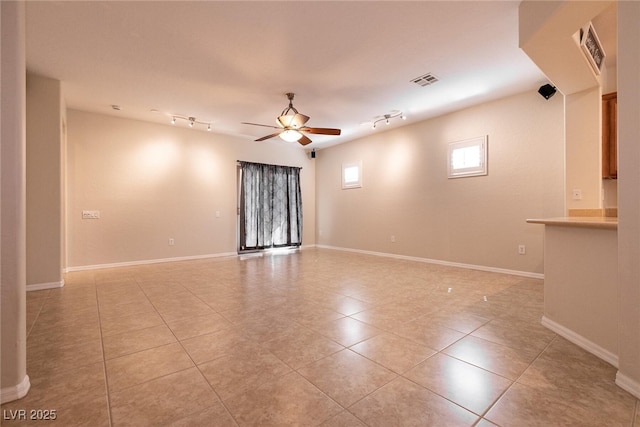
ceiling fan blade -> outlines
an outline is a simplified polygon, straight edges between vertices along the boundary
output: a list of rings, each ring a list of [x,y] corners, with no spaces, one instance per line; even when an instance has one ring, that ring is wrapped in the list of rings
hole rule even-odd
[[[251,125],[265,127],[273,128],[275,129],[279,129],[279,127],[274,126],[270,125],[258,124],[257,123],[241,122],[241,124]]]
[[[312,142],[312,140],[305,135],[301,135],[303,136],[297,141],[302,145],[305,146],[308,144]]]
[[[300,131],[312,134],[334,135],[340,135],[341,133],[341,129],[327,128],[304,127],[300,129]]]
[[[259,138],[255,140],[257,142],[266,140],[280,135],[281,132],[276,132],[276,133]]]
[[[310,119],[308,116],[298,113],[294,115],[282,115],[277,118],[277,122],[286,128],[300,128]]]

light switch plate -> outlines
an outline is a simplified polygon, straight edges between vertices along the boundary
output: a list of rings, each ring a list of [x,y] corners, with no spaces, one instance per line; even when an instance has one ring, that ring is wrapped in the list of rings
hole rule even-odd
[[[82,213],[82,219],[99,219],[100,217],[100,211],[96,210],[83,210]]]

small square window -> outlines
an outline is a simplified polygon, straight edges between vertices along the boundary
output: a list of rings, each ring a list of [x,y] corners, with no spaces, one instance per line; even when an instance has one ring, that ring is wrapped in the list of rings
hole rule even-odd
[[[454,178],[487,175],[487,137],[483,136],[466,140],[450,143],[448,151],[448,178]]]
[[[362,173],[362,165],[361,161],[355,162],[343,163],[342,168],[342,189],[354,188],[362,187],[361,171]]]

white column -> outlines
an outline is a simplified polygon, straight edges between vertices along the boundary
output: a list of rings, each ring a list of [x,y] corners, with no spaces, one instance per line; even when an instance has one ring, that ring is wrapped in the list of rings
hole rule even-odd
[[[0,399],[2,403],[18,399],[27,394],[30,385],[26,370],[26,196],[26,141],[25,137],[26,121],[25,17],[25,2],[11,1],[0,1],[0,28],[1,34],[0,57],[0,95],[1,100],[0,121],[0,183],[0,232],[1,337],[1,356]]]

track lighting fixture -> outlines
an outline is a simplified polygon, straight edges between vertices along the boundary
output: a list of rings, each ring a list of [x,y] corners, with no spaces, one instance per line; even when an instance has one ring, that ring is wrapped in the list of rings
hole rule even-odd
[[[389,125],[391,119],[398,117],[399,117],[403,120],[406,120],[406,116],[401,112],[396,110],[391,112],[375,118],[372,125],[372,129],[375,129],[378,122],[383,121],[385,121],[385,125]]]
[[[205,122],[197,120],[196,118],[192,116],[186,117],[178,115],[173,115],[171,120],[171,124],[176,124],[176,119],[184,120],[189,122],[188,127],[193,128],[195,124],[207,125],[207,131],[211,131],[212,130],[211,125],[209,122]]]

